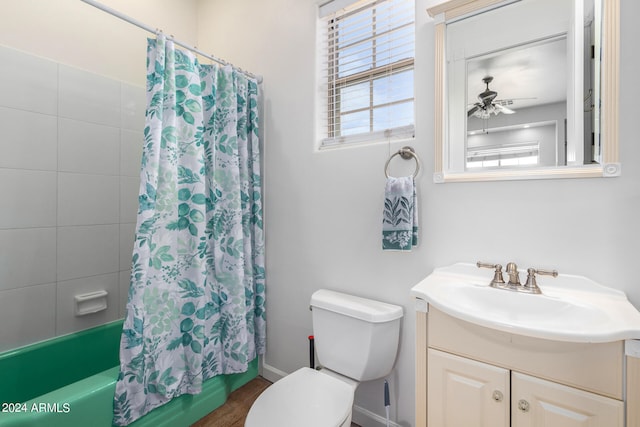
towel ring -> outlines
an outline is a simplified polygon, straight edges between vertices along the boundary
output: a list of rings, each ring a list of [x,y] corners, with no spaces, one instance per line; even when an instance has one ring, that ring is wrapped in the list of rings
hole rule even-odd
[[[386,178],[389,178],[389,166],[390,162],[395,156],[400,155],[403,159],[407,160],[413,158],[416,163],[416,168],[412,178],[416,178],[419,172],[421,166],[420,161],[418,157],[413,148],[409,146],[405,146],[393,154],[388,159],[385,164],[385,174]]]

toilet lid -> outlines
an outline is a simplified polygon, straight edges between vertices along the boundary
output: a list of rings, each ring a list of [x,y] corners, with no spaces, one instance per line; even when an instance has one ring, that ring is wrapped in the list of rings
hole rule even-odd
[[[247,416],[245,427],[333,427],[340,426],[348,417],[352,409],[354,393],[354,389],[347,384],[337,379],[309,368],[302,368],[278,381],[264,391],[253,404]]]

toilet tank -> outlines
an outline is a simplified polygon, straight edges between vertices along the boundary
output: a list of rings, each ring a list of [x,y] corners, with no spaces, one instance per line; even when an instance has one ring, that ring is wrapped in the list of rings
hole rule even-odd
[[[358,381],[373,380],[387,375],[393,367],[398,350],[400,323],[403,313],[403,307],[337,292],[323,289],[315,292],[311,298],[313,329],[315,340],[315,347],[319,363],[324,367]]]

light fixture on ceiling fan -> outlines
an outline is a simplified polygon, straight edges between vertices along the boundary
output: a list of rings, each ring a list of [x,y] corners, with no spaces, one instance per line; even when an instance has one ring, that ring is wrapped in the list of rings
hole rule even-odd
[[[498,93],[489,89],[489,85],[493,80],[493,76],[488,76],[481,79],[486,85],[486,89],[477,96],[478,100],[467,113],[467,117],[474,116],[481,119],[488,119],[492,114],[497,115],[500,113],[507,114],[515,114],[514,110],[508,108],[503,104],[510,104],[513,102],[509,100],[495,100]]]

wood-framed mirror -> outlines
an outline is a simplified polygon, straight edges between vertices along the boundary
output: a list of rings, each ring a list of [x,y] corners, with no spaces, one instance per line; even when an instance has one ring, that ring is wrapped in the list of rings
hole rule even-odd
[[[434,183],[454,182],[564,178],[610,177],[621,174],[618,152],[619,0],[451,0],[428,9],[428,14],[435,19],[435,119],[434,124],[435,150]]]

